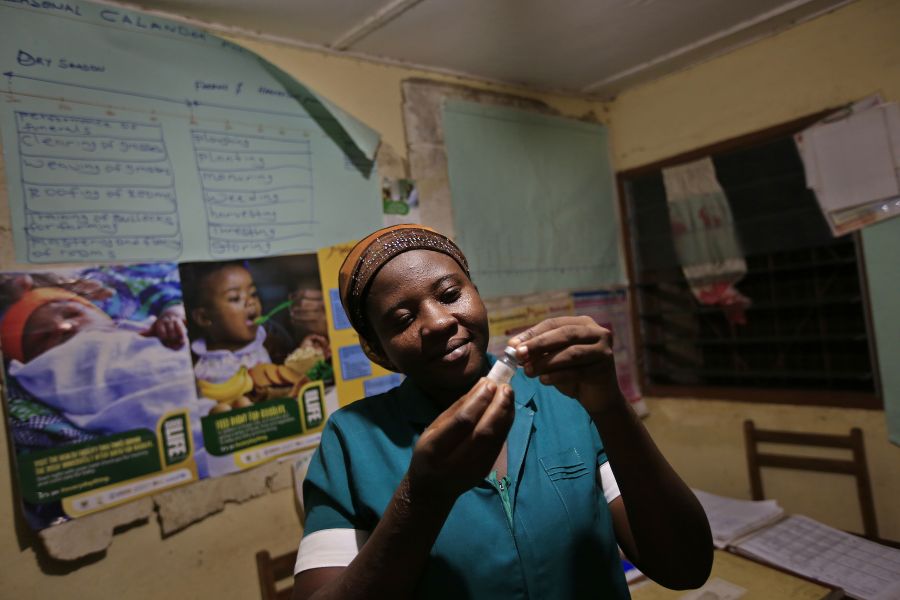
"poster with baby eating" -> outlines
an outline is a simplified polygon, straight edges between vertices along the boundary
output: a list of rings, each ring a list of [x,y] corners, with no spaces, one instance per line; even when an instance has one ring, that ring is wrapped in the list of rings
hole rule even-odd
[[[35,530],[193,481],[254,466],[277,457],[316,445],[326,417],[326,391],[333,389],[325,313],[315,256],[298,255],[251,261],[176,264],[171,262],[104,266],[0,274],[0,345],[3,361],[5,411],[27,520]]]
[[[198,394],[205,407],[200,418],[209,474],[215,476],[254,466],[270,459],[318,445],[326,414],[326,389],[331,394],[333,383],[324,301],[315,254],[272,257],[237,261],[187,263],[180,264],[188,329]]]

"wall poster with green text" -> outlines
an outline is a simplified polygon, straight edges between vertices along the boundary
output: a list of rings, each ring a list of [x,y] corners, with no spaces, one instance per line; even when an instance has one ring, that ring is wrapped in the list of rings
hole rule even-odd
[[[200,427],[200,417],[212,404],[195,393],[177,265],[170,262],[0,274],[0,341],[2,345],[5,409],[26,517],[34,528],[77,517],[202,478],[206,475],[205,452]]]
[[[181,268],[189,333],[198,394],[207,408],[200,417],[210,475],[215,476],[252,467],[272,459],[316,446],[327,415],[326,392],[333,390],[333,376],[324,301],[315,254],[213,262],[182,263]]]

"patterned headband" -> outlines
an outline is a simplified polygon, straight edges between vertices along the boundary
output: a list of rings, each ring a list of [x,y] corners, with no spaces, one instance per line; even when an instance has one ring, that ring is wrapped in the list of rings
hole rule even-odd
[[[403,252],[422,249],[436,251],[447,255],[454,259],[469,277],[468,263],[462,252],[450,239],[430,228],[419,225],[406,224],[393,226],[376,231],[354,246],[342,265],[339,274],[339,291],[342,304],[354,329],[362,336],[366,335],[366,327],[364,302],[369,284],[380,269],[392,259]]]

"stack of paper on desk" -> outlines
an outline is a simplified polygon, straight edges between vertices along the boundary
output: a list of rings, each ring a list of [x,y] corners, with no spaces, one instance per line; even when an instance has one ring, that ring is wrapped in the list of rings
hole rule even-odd
[[[737,539],[774,522],[784,515],[784,511],[774,500],[756,501],[742,500],[719,496],[698,490],[693,490],[707,515],[712,532],[714,545],[718,548],[724,548]]]
[[[733,547],[737,552],[830,585],[842,588],[849,596],[863,600],[897,600],[900,596],[900,551],[827,526],[807,517],[795,515],[786,518],[736,543]]]

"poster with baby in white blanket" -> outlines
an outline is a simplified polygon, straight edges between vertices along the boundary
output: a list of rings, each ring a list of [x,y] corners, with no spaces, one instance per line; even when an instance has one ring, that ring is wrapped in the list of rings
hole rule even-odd
[[[153,263],[0,274],[0,345],[3,357],[4,395],[9,433],[15,450],[18,478],[27,521],[35,530],[205,477],[207,468],[200,419],[215,403],[196,394],[178,267],[175,263]]]

